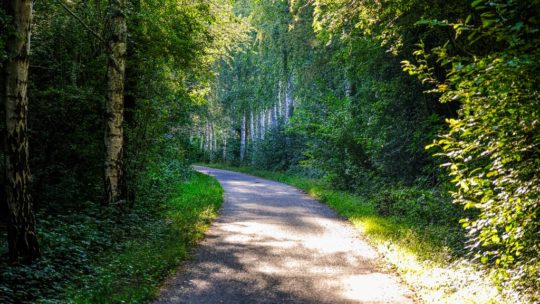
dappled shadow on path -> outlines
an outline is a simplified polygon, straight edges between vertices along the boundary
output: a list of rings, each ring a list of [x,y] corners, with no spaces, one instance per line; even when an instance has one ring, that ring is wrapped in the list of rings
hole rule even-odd
[[[377,255],[369,246],[356,237],[356,232],[328,208],[316,202],[289,186],[239,174],[218,170],[212,170],[226,191],[225,203],[221,211],[221,217],[214,223],[205,240],[198,249],[193,260],[186,265],[179,275],[166,285],[157,303],[410,303],[410,294],[390,275],[380,272],[375,264]]]

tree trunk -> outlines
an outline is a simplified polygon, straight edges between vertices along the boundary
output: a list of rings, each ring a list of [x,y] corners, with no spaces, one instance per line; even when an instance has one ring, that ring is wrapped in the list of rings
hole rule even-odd
[[[3,95],[5,111],[5,157],[6,179],[5,190],[8,209],[8,245],[10,259],[14,262],[20,261],[29,262],[40,257],[35,224],[35,216],[30,191],[30,181],[31,177],[29,168],[27,115],[28,107],[27,87],[32,17],[32,0],[11,0],[2,2],[6,12],[11,18],[11,24],[14,30],[7,38],[6,49],[8,56],[5,66]]]
[[[250,111],[250,129],[251,145],[254,146],[255,142],[255,126],[254,122],[253,111]]]
[[[202,129],[203,128],[199,126],[199,137],[200,141],[199,144],[200,145],[199,149],[201,153],[204,153],[204,135]]]
[[[259,119],[260,131],[259,135],[260,140],[262,140],[264,139],[265,129],[265,118],[264,111],[263,109],[260,113],[259,111]]]
[[[124,100],[125,64],[126,55],[127,33],[126,19],[124,14],[125,6],[125,0],[109,0],[108,25],[110,31],[108,35],[108,41],[109,55],[107,71],[108,91],[106,106],[106,119],[105,142],[106,151],[105,168],[105,190],[106,192],[105,203],[109,204],[118,202],[122,199],[124,194],[121,190],[123,182],[123,162],[124,136],[123,132]]]
[[[272,126],[275,128],[277,126],[278,116],[278,106],[276,105],[274,105],[273,110],[272,122]]]
[[[254,165],[256,149],[256,142],[257,138],[256,127],[256,123],[254,117],[253,110],[251,110],[250,113],[250,126],[251,146],[251,161],[252,165]]]
[[[213,123],[211,124],[212,128],[213,144],[213,152],[216,153],[217,153],[217,133],[214,127]]]
[[[207,120],[205,130],[205,139],[204,148],[205,154],[206,156],[209,151],[209,141],[210,137],[209,128],[209,123]]]
[[[289,91],[290,79],[288,61],[288,50],[286,45],[284,45],[283,48],[282,53],[283,75],[283,80],[282,87],[284,94],[284,109],[283,114],[284,118],[283,120],[286,125],[290,116],[289,110],[290,104]]]
[[[223,153],[222,157],[224,162],[228,161],[227,160],[227,133],[224,129],[222,132],[223,140]]]
[[[217,148],[217,143],[216,134],[213,123],[211,121],[210,126],[210,130],[211,138],[210,145],[211,149],[210,156],[210,161],[213,162],[214,162],[216,156]]]
[[[289,80],[287,84],[287,91],[285,99],[286,109],[286,120],[289,121],[289,118],[292,116],[294,108],[294,100],[293,93],[292,80],[289,76]]]
[[[282,82],[283,81],[279,80],[278,85],[278,102],[277,106],[278,118],[283,116],[283,101],[282,86]]]
[[[284,120],[287,124],[290,116],[290,102],[291,100],[289,94],[289,85],[287,85],[285,89],[285,93],[284,110]]]
[[[241,127],[241,137],[240,156],[240,160],[243,161],[244,161],[246,146],[246,120],[245,111],[242,116]]]
[[[273,113],[273,109],[271,108],[267,110],[267,129],[271,129],[272,128],[273,116],[272,118]]]

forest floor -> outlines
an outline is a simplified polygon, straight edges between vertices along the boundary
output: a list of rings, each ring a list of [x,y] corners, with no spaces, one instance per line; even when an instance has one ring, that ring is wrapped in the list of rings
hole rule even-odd
[[[153,299],[163,280],[176,270],[181,263],[190,257],[190,253],[203,237],[212,220],[216,218],[223,199],[223,190],[215,178],[196,172],[185,175],[176,173],[153,182],[139,197],[135,207],[125,214],[122,222],[118,222],[114,213],[104,210],[99,204],[87,203],[87,208],[74,211],[68,216],[43,213],[38,217],[39,236],[43,257],[36,263],[29,265],[12,265],[1,253],[5,252],[5,242],[0,242],[0,304],[50,303],[69,303],[76,304],[101,303],[147,303]],[[0,235],[6,232],[0,229]]]
[[[195,167],[199,171],[215,176],[224,188],[225,198],[220,216],[212,225],[207,236],[196,252],[193,260],[184,265],[178,274],[166,283],[156,304],[167,303],[388,303],[413,303],[413,293],[401,283],[397,277],[385,268],[381,258],[371,246],[359,237],[354,227],[328,207],[314,200],[296,188],[283,184],[239,173],[203,167]]]

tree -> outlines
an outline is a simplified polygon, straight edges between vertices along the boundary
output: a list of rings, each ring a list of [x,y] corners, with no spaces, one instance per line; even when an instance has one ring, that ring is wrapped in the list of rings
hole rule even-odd
[[[6,132],[5,136],[6,198],[9,212],[8,225],[8,238],[9,256],[12,261],[22,260],[27,262],[39,258],[40,254],[36,232],[36,226],[30,190],[30,182],[31,178],[29,166],[28,147],[28,128],[27,123],[28,103],[27,88],[33,1],[29,0],[10,0],[3,3],[5,11],[11,19],[12,31],[7,38],[6,45],[7,60],[4,69],[4,90],[3,95],[5,110],[5,126]]]
[[[241,127],[241,137],[240,156],[240,160],[243,161],[245,156],[246,146],[246,118],[245,113],[242,114]]]
[[[124,107],[124,94],[125,66],[127,46],[127,30],[125,14],[126,5],[125,0],[110,0],[109,5],[108,20],[110,31],[108,35],[108,42],[109,54],[107,70],[107,77],[108,87],[106,107],[106,116],[105,145],[106,149],[105,168],[105,202],[109,204],[117,202],[122,198],[122,192],[124,173],[123,166],[124,140],[123,129]]]

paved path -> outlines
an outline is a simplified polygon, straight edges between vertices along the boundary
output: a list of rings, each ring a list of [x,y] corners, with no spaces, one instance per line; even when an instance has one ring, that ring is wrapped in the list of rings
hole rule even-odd
[[[156,303],[310,303],[412,303],[412,294],[393,275],[379,271],[377,254],[371,247],[358,237],[358,232],[348,223],[336,215],[334,211],[312,199],[295,188],[279,183],[233,172],[202,167],[194,167],[199,171],[216,176],[225,191],[225,199],[220,216],[211,227],[206,238],[198,248],[192,261],[188,262],[164,287]]]

